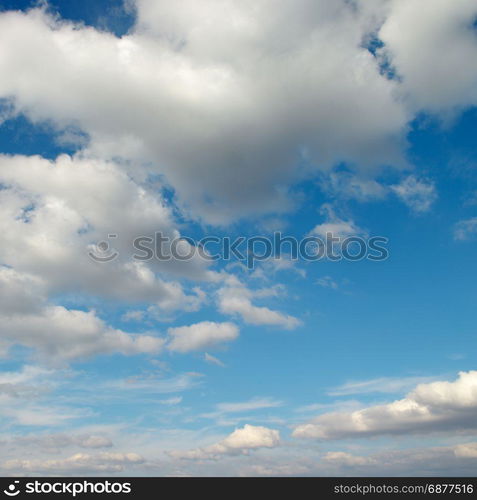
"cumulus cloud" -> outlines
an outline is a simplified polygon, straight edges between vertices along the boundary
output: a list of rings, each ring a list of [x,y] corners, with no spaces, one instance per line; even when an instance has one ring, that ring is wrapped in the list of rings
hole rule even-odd
[[[435,431],[449,431],[453,429],[475,429],[476,425],[477,403],[477,371],[460,372],[458,379],[452,382],[440,381],[419,385],[404,398],[388,404],[373,406],[355,411],[338,413],[326,413],[305,424],[298,425],[293,432],[294,437],[326,440],[368,436],[417,433],[427,433]]]
[[[0,253],[0,259],[4,264],[42,279],[51,291],[58,292],[73,291],[105,296],[128,302],[148,301],[165,310],[183,309],[196,310],[203,298],[199,290],[188,296],[177,281],[165,281],[158,273],[194,279],[210,279],[205,261],[199,257],[187,261],[153,259],[147,262],[131,259],[134,253],[133,242],[136,237],[153,235],[157,231],[171,238],[180,236],[174,224],[172,215],[159,193],[151,191],[150,187],[136,183],[114,163],[89,160],[63,155],[52,161],[38,157],[0,156],[0,220],[3,230],[3,243]],[[109,240],[111,254],[118,254],[116,259],[107,263],[94,262],[87,253],[97,251],[96,243],[107,238],[112,233],[115,237]]]
[[[52,161],[38,157],[10,156],[0,155],[0,219],[3,241],[0,251],[0,308],[2,349],[6,350],[8,345],[19,344],[34,348],[44,357],[70,359],[117,352],[125,354],[158,353],[165,341],[154,336],[130,334],[111,327],[98,317],[93,310],[71,309],[51,303],[49,296],[73,292],[87,304],[90,296],[114,299],[124,303],[146,302],[151,312],[169,313],[179,309],[189,311],[200,309],[206,294],[197,286],[188,294],[178,280],[164,280],[164,275],[174,278],[187,277],[207,281],[212,278],[205,261],[198,258],[185,262],[176,260],[143,262],[132,259],[134,238],[159,231],[172,238],[181,235],[175,227],[171,213],[159,194],[147,186],[136,182],[113,163],[63,155]],[[115,236],[111,252],[118,253],[117,258],[107,263],[94,262],[87,254],[95,249],[93,243],[106,238],[112,232]]]
[[[263,291],[253,291],[248,288],[237,280],[229,280],[228,284],[217,292],[219,312],[234,316],[239,316],[247,323],[255,325],[268,325],[277,326],[286,329],[293,329],[302,324],[298,318],[271,309],[267,307],[254,305],[252,301],[253,297],[263,297]],[[266,290],[265,296],[269,295],[270,290]],[[276,293],[275,289],[272,293]]]
[[[379,195],[380,189],[372,178],[380,165],[404,166],[403,145],[408,123],[421,109],[445,115],[477,103],[477,67],[468,61],[476,61],[477,43],[472,25],[477,12],[473,0],[413,2],[409,0],[371,1],[282,0],[274,1],[205,0],[198,6],[195,1],[136,0],[137,20],[131,30],[120,38],[110,33],[52,18],[42,8],[24,12],[3,12],[0,17],[0,70],[3,76],[0,86],[0,97],[11,99],[11,106],[34,121],[50,120],[60,131],[76,126],[89,137],[88,154],[104,157],[119,157],[148,164],[175,187],[181,206],[193,215],[220,224],[238,216],[289,209],[287,187],[311,170],[325,171],[345,161],[358,173],[366,172],[351,188],[360,196]],[[384,45],[376,50],[369,50],[370,41],[377,39]],[[394,73],[382,70],[385,65],[392,66]],[[306,159],[308,169],[297,168]],[[402,36],[401,26],[406,26],[406,37]]]
[[[53,360],[56,356],[63,359],[82,358],[97,354],[121,353],[128,355],[142,353],[159,353],[164,343],[163,339],[151,336],[139,334],[131,334],[109,327],[92,311],[87,312],[76,310],[69,310],[61,306],[48,306],[39,315],[19,316],[2,318],[2,333],[12,344],[17,343],[38,349],[40,353]]]
[[[113,353],[131,354],[144,353],[158,353],[162,348],[164,340],[160,338],[142,334],[134,335],[110,327],[92,311],[72,310],[64,307],[49,304],[39,281],[8,268],[0,267],[0,295],[10,295],[9,301],[0,305],[0,336],[7,344],[18,344],[37,349],[40,355],[54,361],[82,358],[96,354]],[[17,305],[9,309],[9,303],[12,299]],[[33,288],[26,287],[31,282],[35,284]],[[32,298],[32,292],[37,294]]]
[[[348,2],[298,1],[283,0],[271,7],[268,0],[249,2],[207,0],[199,7],[191,0],[176,2],[137,0],[138,21],[133,29],[121,38],[50,17],[38,8],[27,13],[5,12],[0,16],[1,74],[0,96],[12,98],[16,110],[26,113],[34,121],[51,119],[60,130],[74,123],[88,134],[91,154],[150,161],[176,189],[183,206],[213,222],[223,222],[233,216],[287,208],[286,185],[298,177],[296,166],[300,159],[300,146],[304,144],[310,161],[328,167],[337,161],[350,160],[362,166],[401,161],[400,144],[409,115],[394,95],[399,84],[381,75],[377,59],[362,45],[364,35],[377,27],[367,9],[353,9]]]
[[[166,347],[171,351],[186,352],[209,348],[225,342],[229,342],[235,340],[239,335],[239,329],[235,324],[227,322],[223,323],[206,321],[187,326],[169,328],[168,332],[170,339]]]
[[[477,6],[473,0],[458,0],[454,2],[443,0],[424,0],[417,3],[410,0],[394,0],[388,3],[389,10],[378,35],[384,46],[381,50],[381,54],[388,59],[402,79],[402,89],[414,109],[421,109],[432,113],[451,114],[460,109],[477,104],[477,65],[467,62],[477,60],[477,41],[473,24],[477,15]],[[402,26],[406,27],[405,37],[402,30]]]
[[[174,450],[167,453],[174,459],[187,459],[191,460],[210,459],[215,459],[223,455],[233,455],[248,454],[251,450],[255,450],[261,448],[272,448],[277,447],[280,443],[280,436],[278,431],[264,427],[246,424],[244,427],[236,429],[228,436],[218,443],[202,448],[185,451]]]

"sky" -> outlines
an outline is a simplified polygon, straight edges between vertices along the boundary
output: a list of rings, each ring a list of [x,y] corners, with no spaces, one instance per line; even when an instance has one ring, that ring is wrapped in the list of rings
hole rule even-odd
[[[477,3],[472,0],[188,0],[0,1],[0,419],[0,475],[257,476],[475,476],[477,461],[476,268],[477,214]],[[301,242],[308,238],[358,238],[367,245],[364,259],[346,258],[344,246],[336,248],[338,258],[295,256],[285,244],[261,259],[261,244],[246,248],[251,238],[274,240],[276,234]],[[137,238],[155,238],[160,233],[192,258],[138,258]],[[223,242],[246,239],[240,255],[210,257]],[[369,258],[372,238],[379,238],[386,250],[381,259]],[[214,244],[199,246],[205,237],[217,238]]]

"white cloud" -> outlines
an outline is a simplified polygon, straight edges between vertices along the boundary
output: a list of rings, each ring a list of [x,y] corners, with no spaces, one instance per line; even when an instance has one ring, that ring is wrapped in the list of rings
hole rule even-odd
[[[343,239],[352,236],[366,235],[366,231],[355,224],[354,220],[348,219],[344,219],[337,215],[333,207],[329,204],[324,204],[321,208],[320,212],[325,218],[325,222],[317,225],[308,234],[320,237],[324,239],[330,234],[335,238]]]
[[[477,15],[477,6],[473,0],[458,0],[451,2],[444,0],[424,0],[417,2],[410,0],[392,0],[389,4],[389,10],[384,23],[379,31],[379,37],[386,46],[380,51],[388,57],[402,79],[401,89],[414,109],[421,109],[435,113],[448,114],[460,109],[477,104],[477,66],[474,62],[477,58],[477,41],[473,24]],[[406,27],[405,37],[402,30],[402,26]]]
[[[232,341],[238,338],[239,334],[239,330],[237,326],[232,323],[227,322],[223,323],[206,321],[188,326],[176,327],[168,329],[168,334],[170,338],[167,347],[170,351],[185,352],[209,348],[223,343]]]
[[[377,405],[351,412],[331,413],[324,414],[307,423],[298,425],[293,432],[293,437],[324,439],[339,439],[347,437],[353,437],[394,434],[425,433],[436,431],[448,431],[454,429],[475,429],[476,425],[477,403],[477,371],[460,372],[458,379],[453,382],[440,381],[419,385],[403,399],[387,404]]]
[[[256,292],[250,290],[236,279],[218,291],[218,307],[220,312],[234,316],[239,316],[247,323],[255,325],[267,325],[278,326],[285,329],[293,329],[297,327],[301,324],[300,320],[294,317],[268,308],[263,306],[257,306],[252,303],[252,298],[263,296],[263,294],[260,290]],[[266,297],[269,294],[265,293]]]
[[[269,398],[254,398],[250,400],[242,402],[222,403],[217,404],[217,409],[219,413],[231,413],[244,412],[254,410],[279,407],[283,405],[283,402],[279,401]]]
[[[387,188],[372,178],[367,178],[363,176],[358,176],[349,172],[327,172],[322,175],[320,185],[328,195],[335,196],[342,198],[349,198],[361,201],[379,200],[385,198],[388,192]]]
[[[395,377],[383,377],[369,380],[348,382],[338,387],[329,390],[328,394],[332,396],[342,396],[371,393],[396,393],[410,390],[411,389],[418,384],[428,382],[434,379],[431,377]]]
[[[57,459],[14,459],[3,462],[0,466],[6,471],[12,470],[20,472],[32,472],[52,474],[56,473],[79,474],[90,472],[104,472],[111,473],[123,471],[125,466],[141,464],[144,462],[143,457],[135,453],[121,453],[104,452],[94,455],[83,453],[77,453],[69,457]]]
[[[108,326],[91,311],[69,310],[61,306],[47,306],[40,314],[9,317],[2,318],[2,325],[0,331],[4,337],[13,344],[20,344],[38,349],[39,353],[53,361],[56,357],[67,360],[86,357],[98,354],[115,353],[121,353],[127,355],[142,353],[159,353],[164,345],[164,339],[147,335],[126,333]]]
[[[35,120],[51,119],[60,129],[74,123],[90,136],[90,154],[145,160],[158,167],[177,190],[182,205],[214,222],[224,222],[235,216],[289,208],[285,186],[298,178],[299,146],[304,144],[309,158],[321,167],[348,160],[365,168],[383,163],[401,163],[400,143],[409,115],[394,94],[399,85],[380,74],[378,61],[362,46],[363,35],[377,27],[367,9],[354,9],[346,2],[280,0],[272,9],[268,0],[249,2],[207,0],[199,7],[190,0],[175,2],[137,0],[139,23],[123,38],[49,18],[39,10],[3,13],[0,18],[0,43],[2,47],[0,96],[13,97],[16,108]]]
[[[34,426],[46,427],[53,426],[61,426],[74,420],[88,415],[88,410],[84,408],[73,408],[59,404],[48,397],[60,384],[60,380],[69,375],[68,371],[57,371],[32,365],[26,365],[17,371],[3,372],[0,376],[0,412],[5,425]]]
[[[442,446],[424,447],[416,446],[414,442],[408,449],[405,444],[399,449],[376,451],[373,446],[370,450],[355,448],[351,452],[348,446],[346,451],[333,451],[323,452],[319,450],[314,452],[309,449],[299,448],[294,452],[293,448],[288,447],[275,450],[275,453],[262,457],[254,463],[250,461],[241,471],[241,476],[287,476],[338,477],[401,476],[405,477],[424,476],[431,477],[472,476],[475,469],[476,459],[472,452],[475,443],[470,443],[454,446]],[[460,454],[460,450],[471,450],[468,455],[464,452]]]
[[[460,221],[456,224],[454,232],[454,238],[461,241],[468,240],[474,237],[477,233],[477,217],[476,217]]]
[[[475,443],[468,443],[455,446],[454,451],[454,452],[457,457],[470,458],[477,458],[477,443],[473,442]]]
[[[189,295],[178,281],[164,281],[163,275],[203,280],[217,279],[207,269],[207,263],[198,257],[187,262],[154,260],[146,263],[132,260],[133,238],[143,235],[150,235],[159,230],[170,237],[179,236],[171,215],[160,194],[134,181],[113,163],[63,155],[52,161],[37,157],[0,156],[0,219],[3,242],[0,251],[0,306],[2,351],[6,351],[9,345],[17,343],[37,349],[42,356],[65,359],[80,358],[97,354],[119,352],[124,354],[155,353],[160,351],[164,341],[156,336],[131,334],[109,327],[92,310],[75,310],[50,303],[49,296],[73,292],[86,309],[91,296],[111,298],[124,303],[147,302],[150,311],[170,313],[178,309],[190,311],[199,309],[206,298],[205,293],[198,287],[193,287]],[[93,262],[87,254],[92,245],[111,233],[118,234],[112,244],[120,256],[108,263]]]
[[[163,339],[147,335],[133,335],[110,327],[96,315],[94,311],[70,310],[62,306],[51,305],[47,301],[42,283],[28,275],[19,273],[9,268],[0,267],[0,296],[8,296],[8,301],[0,303],[0,337],[8,344],[18,344],[37,349],[40,355],[47,358],[52,362],[86,357],[97,354],[118,352],[123,354],[156,353],[160,351],[164,343]]]
[[[278,431],[264,427],[246,424],[244,427],[236,429],[228,436],[218,443],[202,448],[185,451],[174,450],[167,453],[174,459],[188,459],[192,460],[211,459],[216,459],[222,455],[233,455],[248,454],[250,450],[262,448],[272,448],[277,447],[280,443],[280,436]]]
[[[282,254],[280,255],[276,255],[260,263],[260,266],[255,267],[251,277],[255,279],[260,279],[267,280],[272,276],[277,273],[285,271],[290,271],[294,272],[303,278],[306,278],[306,271],[298,266],[297,267],[298,261],[287,254]],[[277,285],[275,288],[279,291],[281,285]]]
[[[81,447],[86,448],[108,448],[112,446],[112,443],[110,439],[104,436],[88,435],[90,436],[81,436],[73,437],[73,441]]]
[[[207,263],[199,257],[186,261],[153,259],[147,262],[131,259],[134,253],[133,240],[140,236],[151,236],[157,231],[170,238],[181,235],[175,228],[171,212],[160,195],[147,186],[136,183],[114,163],[89,160],[63,155],[52,161],[36,157],[12,156],[0,156],[0,220],[3,230],[3,244],[0,250],[0,259],[4,264],[42,280],[50,291],[86,293],[114,298],[126,302],[146,301],[166,310],[182,309],[196,310],[205,298],[199,289],[188,296],[177,281],[165,281],[157,273],[164,273],[172,276],[208,280],[212,278],[207,269]],[[116,259],[107,263],[96,263],[88,257],[88,251],[95,250],[94,243],[108,239],[109,234],[118,235],[108,240],[112,251],[120,253]]]
[[[376,464],[376,459],[369,457],[358,456],[345,452],[329,452],[324,456],[324,461],[336,464],[348,466],[353,466],[372,465]]]
[[[0,374],[0,393],[7,394],[13,397],[20,395],[24,395],[25,390],[29,393],[37,394],[39,385],[39,383],[49,379],[49,378],[54,372],[51,370],[41,367],[30,365],[26,365],[16,372],[9,372],[5,371]]]
[[[347,161],[356,172],[347,188],[359,197],[380,196],[380,189],[373,178],[381,165],[404,166],[404,139],[409,121],[422,109],[444,115],[477,103],[477,44],[472,26],[477,12],[473,0],[373,1],[280,0],[274,1],[205,0],[198,6],[195,1],[135,0],[139,22],[122,37],[49,17],[41,10],[2,13],[0,17],[1,74],[0,97],[11,98],[16,110],[26,113],[33,121],[49,120],[61,130],[82,129],[90,139],[88,155],[129,159],[151,166],[175,187],[182,207],[213,222],[223,223],[237,216],[288,210],[287,187],[311,169],[329,172],[331,166]],[[385,44],[374,56],[365,45],[375,35]],[[390,78],[382,68],[385,59],[391,63],[400,78]],[[303,156],[310,160],[308,169],[296,168]],[[406,26],[406,37],[402,36],[401,26]]]
[[[76,419],[84,418],[90,414],[87,410],[80,410],[73,408],[58,406],[54,406],[51,404],[42,404],[33,402],[29,404],[20,404],[13,402],[9,402],[13,404],[6,404],[2,409],[2,413],[3,417],[19,426],[34,427],[58,427],[67,424]]]
[[[204,361],[205,361],[210,364],[213,364],[220,367],[224,367],[226,366],[221,360],[214,356],[213,356],[206,352],[204,355]]]
[[[428,181],[419,180],[414,176],[410,175],[398,185],[391,186],[391,188],[402,201],[415,213],[423,213],[429,211],[432,205],[437,198],[437,194],[434,184]]]

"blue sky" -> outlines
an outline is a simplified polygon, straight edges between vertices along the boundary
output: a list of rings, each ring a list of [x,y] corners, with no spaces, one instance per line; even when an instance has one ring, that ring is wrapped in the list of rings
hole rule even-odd
[[[0,18],[0,222],[4,239],[0,256],[0,426],[1,474],[262,475],[475,475],[477,391],[475,335],[477,208],[477,42],[475,1],[387,0],[344,2],[280,0],[270,14],[270,2],[166,1],[138,0],[127,2],[2,2]],[[275,230],[299,240],[331,231],[335,236],[386,237],[389,258],[381,261],[293,260],[286,251],[249,269],[236,261],[138,262],[133,256],[132,240],[159,231],[172,237],[273,237]],[[112,234],[118,258],[100,264],[87,256]]]

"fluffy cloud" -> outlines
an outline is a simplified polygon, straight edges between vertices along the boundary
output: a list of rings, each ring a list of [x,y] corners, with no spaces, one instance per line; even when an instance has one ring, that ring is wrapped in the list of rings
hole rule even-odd
[[[218,308],[222,313],[234,316],[239,316],[247,323],[255,325],[268,325],[277,326],[286,329],[293,329],[297,327],[301,324],[300,320],[294,317],[268,308],[263,306],[257,306],[252,303],[252,298],[267,296],[269,292],[261,293],[264,291],[253,291],[249,289],[237,280],[233,279],[229,279],[227,285],[218,291]]]
[[[326,204],[321,207],[320,212],[325,219],[325,221],[315,226],[309,234],[315,236],[325,239],[329,233],[335,238],[343,239],[352,236],[366,235],[366,231],[355,224],[357,223],[350,219],[344,219],[337,215],[333,207],[328,204]]]
[[[157,353],[161,350],[164,343],[163,339],[146,335],[134,335],[109,327],[91,311],[69,310],[61,306],[48,306],[37,315],[17,316],[2,318],[1,334],[13,344],[20,344],[38,349],[41,354],[52,360],[56,358],[67,359],[83,358],[91,355],[100,354],[120,353],[128,355],[142,353]]]
[[[7,344],[18,344],[37,349],[40,354],[53,361],[81,358],[95,354],[112,353],[117,352],[125,354],[156,353],[160,351],[164,343],[163,339],[146,335],[133,335],[107,326],[93,311],[71,310],[64,307],[49,304],[39,281],[28,275],[18,273],[11,269],[0,266],[0,296],[9,295],[9,300],[0,304],[0,337]],[[16,305],[10,309],[10,301],[14,301]],[[34,284],[32,289],[25,285]]]
[[[477,60],[477,41],[473,24],[477,15],[477,6],[473,0],[457,0],[451,3],[444,0],[424,0],[416,3],[412,0],[393,0],[388,3],[389,10],[378,35],[384,45],[381,54],[388,59],[402,79],[402,89],[412,107],[436,113],[448,114],[465,107],[477,104],[477,65],[468,62]],[[405,26],[405,36],[402,35]]]
[[[370,407],[351,412],[323,414],[310,422],[297,426],[293,433],[293,437],[320,439],[324,440],[379,435],[419,433],[426,433],[434,431],[448,431],[454,429],[475,429],[476,425],[477,403],[477,371],[460,372],[458,379],[452,382],[440,381],[419,385],[403,399],[387,404]]]
[[[169,328],[168,333],[170,337],[167,347],[170,351],[187,352],[197,350],[206,349],[225,342],[229,342],[235,340],[239,335],[239,330],[237,326],[232,323],[227,322],[223,323],[206,321],[188,326]]]
[[[159,194],[148,185],[135,182],[114,163],[89,160],[63,155],[52,161],[38,157],[0,156],[0,219],[3,241],[0,253],[0,314],[1,321],[0,334],[3,350],[13,343],[35,348],[43,356],[60,359],[75,359],[97,354],[119,352],[124,354],[155,353],[160,351],[164,341],[153,336],[130,334],[108,326],[93,311],[75,310],[51,303],[49,296],[72,292],[84,296],[87,305],[89,296],[112,298],[124,303],[145,302],[158,313],[199,309],[206,294],[196,286],[189,295],[178,281],[166,281],[162,276],[208,280],[212,279],[205,262],[198,258],[185,262],[175,260],[165,261],[140,262],[132,259],[134,238],[160,231],[171,238],[179,236],[170,211]],[[119,253],[116,259],[106,263],[94,262],[87,253],[95,250],[93,243],[106,238],[109,233],[116,234],[110,251]]]
[[[0,253],[0,261],[16,269],[43,278],[50,290],[57,292],[72,291],[112,297],[127,302],[147,301],[169,311],[177,308],[194,309],[200,304],[201,296],[197,294],[187,296],[178,282],[162,280],[158,273],[210,280],[205,261],[199,257],[186,261],[153,259],[149,262],[133,260],[133,240],[139,236],[150,236],[158,231],[171,238],[179,236],[170,211],[159,194],[146,185],[136,183],[113,163],[74,158],[64,155],[52,161],[38,157],[0,156],[0,220],[3,230],[3,243]],[[117,259],[106,263],[94,262],[88,255],[88,251],[98,253],[100,258],[118,253]],[[103,254],[93,245],[101,240],[107,240],[110,233],[117,235],[109,241],[111,249]]]
[[[327,167],[341,160],[364,166],[400,161],[400,144],[409,115],[395,95],[399,83],[380,74],[379,61],[362,45],[366,34],[378,27],[367,8],[354,8],[347,2],[301,1],[282,0],[272,6],[269,0],[249,2],[207,0],[199,6],[190,0],[176,2],[137,0],[138,22],[129,34],[120,37],[54,19],[38,9],[28,13],[6,12],[0,16],[0,70],[3,75],[0,96],[12,99],[16,110],[26,113],[32,120],[52,120],[61,130],[73,124],[86,132],[91,140],[89,147],[91,154],[148,161],[175,186],[183,206],[213,222],[224,222],[232,216],[288,208],[286,185],[299,177],[296,167],[304,153],[311,163]]]
[[[192,460],[201,459],[212,459],[217,458],[222,455],[233,455],[248,454],[250,450],[262,448],[272,448],[277,447],[280,443],[280,436],[278,431],[264,427],[246,424],[243,428],[236,429],[231,434],[221,441],[215,444],[202,448],[186,451],[180,451],[176,450],[168,452],[171,457],[177,459],[188,459]]]
[[[2,76],[0,97],[11,99],[12,107],[35,121],[49,120],[61,130],[75,125],[89,136],[88,154],[146,162],[173,185],[183,208],[195,216],[220,224],[234,217],[290,208],[286,187],[311,170],[326,170],[341,162],[347,162],[358,172],[367,173],[353,185],[365,196],[379,194],[379,186],[372,179],[379,165],[403,166],[403,142],[409,121],[422,109],[445,115],[477,103],[477,66],[468,62],[476,60],[477,43],[472,25],[477,12],[473,0],[424,0],[418,4],[410,0],[336,1],[316,0],[202,1],[199,8],[195,1],[136,0],[137,22],[123,37],[56,19],[37,8],[27,13],[5,12],[0,15],[0,69]],[[384,46],[368,51],[370,43],[378,38]],[[382,68],[391,65],[397,77]],[[308,169],[296,168],[306,159]],[[401,26],[406,26],[406,37],[402,36]]]

